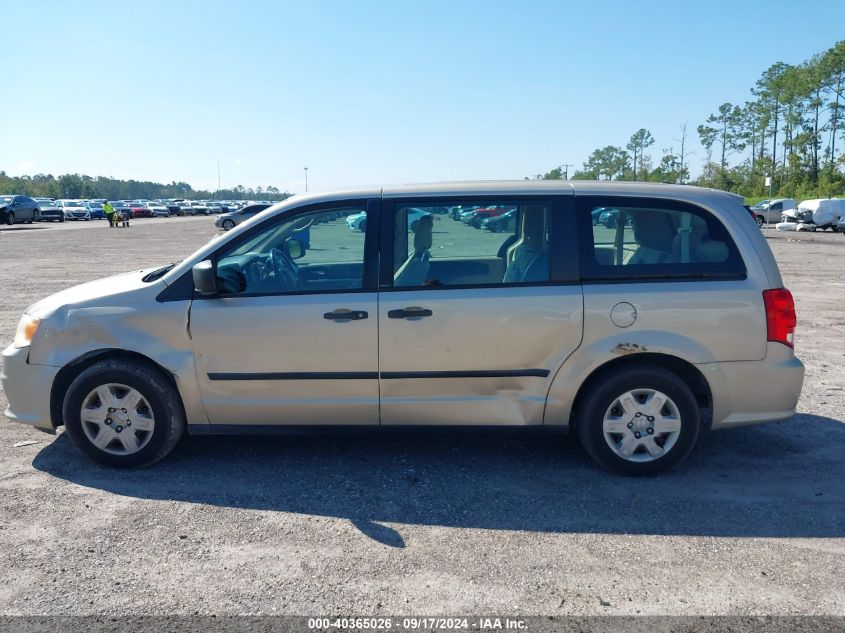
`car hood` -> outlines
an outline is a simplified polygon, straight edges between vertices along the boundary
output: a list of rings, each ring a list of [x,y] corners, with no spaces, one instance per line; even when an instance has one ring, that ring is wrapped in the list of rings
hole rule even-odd
[[[28,308],[26,313],[39,318],[44,319],[61,308],[103,305],[115,305],[113,298],[118,295],[124,295],[142,288],[148,288],[154,284],[145,283],[142,279],[146,274],[161,267],[154,267],[146,269],[116,275],[100,279],[72,287],[49,296],[39,301]]]

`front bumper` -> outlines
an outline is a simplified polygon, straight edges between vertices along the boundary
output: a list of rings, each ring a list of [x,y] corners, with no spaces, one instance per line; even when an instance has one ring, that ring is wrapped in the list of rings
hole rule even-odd
[[[4,415],[15,421],[30,425],[47,432],[54,432],[50,411],[50,395],[53,382],[60,368],[41,365],[33,365],[28,363],[29,348],[16,348],[10,346],[2,352],[3,363],[0,372],[0,383],[9,403]]]

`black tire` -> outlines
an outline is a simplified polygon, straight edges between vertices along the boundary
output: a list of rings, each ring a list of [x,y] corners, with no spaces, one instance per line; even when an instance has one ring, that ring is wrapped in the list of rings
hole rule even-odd
[[[366,220],[365,220],[360,223],[359,228],[361,232],[366,232],[367,224]]]
[[[7,213],[6,218],[6,224],[9,225],[14,225],[15,223],[15,216],[14,212],[9,212]]]
[[[61,223],[64,223],[65,221],[64,215],[57,220]]]
[[[686,458],[696,445],[700,434],[700,411],[693,394],[688,385],[673,373],[659,366],[643,364],[623,368],[604,375],[589,387],[583,397],[576,413],[576,422],[579,439],[588,455],[599,465],[609,470],[634,475],[653,474],[671,468]],[[630,461],[616,454],[604,439],[603,422],[605,414],[617,398],[628,391],[638,389],[654,389],[667,395],[677,406],[681,421],[681,428],[674,446],[664,455],[650,461],[642,462]]]
[[[223,221],[221,225],[224,230],[230,230],[235,227],[235,222],[229,219],[227,219]]]
[[[117,359],[112,359],[99,362],[87,368],[72,382],[65,396],[63,406],[63,417],[65,428],[73,444],[90,459],[102,464],[119,467],[138,467],[150,465],[165,457],[175,446],[184,432],[185,424],[184,414],[178,393],[171,384],[160,372],[141,363]],[[124,455],[111,454],[97,448],[88,438],[83,430],[80,418],[82,404],[87,395],[97,387],[109,383],[117,383],[136,389],[148,402],[155,418],[155,425],[148,443],[135,453]]]
[[[763,217],[758,215],[755,219],[759,227],[762,227],[765,222],[764,221]]]
[[[33,221],[36,222],[40,222],[42,221],[40,213],[41,212],[37,210],[33,212]]]

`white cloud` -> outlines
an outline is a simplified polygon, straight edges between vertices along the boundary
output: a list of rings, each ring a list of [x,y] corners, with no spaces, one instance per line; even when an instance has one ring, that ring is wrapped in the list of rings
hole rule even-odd
[[[37,162],[30,160],[24,160],[18,163],[17,167],[20,173],[24,175],[33,175],[37,166]]]

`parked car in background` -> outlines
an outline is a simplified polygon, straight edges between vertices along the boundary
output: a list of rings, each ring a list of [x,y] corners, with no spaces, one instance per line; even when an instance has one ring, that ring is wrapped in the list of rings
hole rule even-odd
[[[190,202],[186,201],[179,202],[180,208],[180,215],[185,216],[193,216],[197,215],[196,210],[191,206]]]
[[[617,224],[620,220],[620,210],[613,208],[604,208],[600,214],[598,219],[598,223],[608,228],[616,228]],[[623,221],[630,225],[632,221],[630,215],[627,214],[623,217]]]
[[[479,209],[473,212],[466,223],[476,228],[480,228],[482,221],[494,217],[498,217],[513,209],[513,207],[499,205]]]
[[[782,221],[784,212],[796,209],[797,205],[794,199],[781,198],[779,199],[773,199],[764,203],[760,203],[750,208],[762,219],[763,223],[777,223]]]
[[[518,209],[512,209],[499,216],[485,219],[481,223],[481,228],[493,232],[513,232],[516,226],[518,217]]]
[[[457,205],[449,208],[449,215],[453,220],[460,221],[462,214],[470,212],[482,207],[478,206],[469,206]]]
[[[204,204],[208,210],[209,214],[219,214],[224,212],[222,207],[219,203],[213,202],[208,202]]]
[[[129,203],[128,201],[127,206],[131,212],[133,218],[153,217],[153,212],[146,207],[146,203],[134,201]]]
[[[358,230],[364,232],[366,231],[367,224],[366,220],[368,215],[364,212],[353,214],[346,217],[346,222],[348,227],[353,230]]]
[[[271,206],[267,203],[250,205],[239,210],[219,215],[215,221],[215,226],[226,230],[230,230],[239,224],[253,217]]]
[[[94,201],[86,201],[82,203],[85,208],[89,210],[89,217],[92,219],[106,219],[102,203]]]
[[[156,202],[145,202],[145,207],[151,211],[154,217],[169,217],[170,213],[167,207],[160,203]]]
[[[52,199],[46,198],[37,198],[35,199],[40,211],[40,220],[45,221],[54,222],[52,221],[65,222],[65,217],[61,209],[57,206]]]
[[[837,230],[845,236],[845,215],[841,216],[837,223]]]
[[[56,205],[61,208],[67,220],[82,220],[86,221],[90,220],[90,213],[81,200],[61,199],[55,202]]]
[[[10,225],[21,222],[30,224],[40,220],[40,210],[35,200],[26,196],[18,195],[0,195],[0,222]]]
[[[164,200],[159,202],[168,209],[168,213],[172,216],[182,216],[185,214],[182,210],[180,201]]]
[[[190,205],[194,212],[193,215],[203,215],[208,216],[211,214],[208,208],[204,203],[200,202],[191,202]]]

